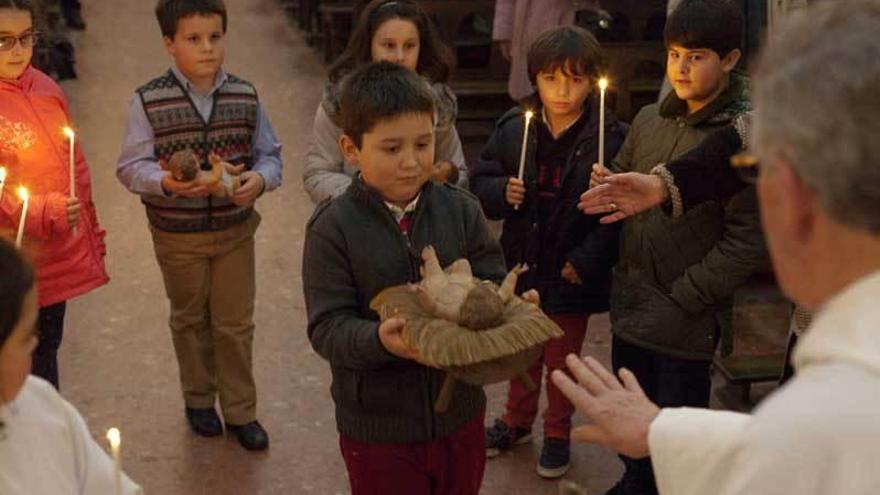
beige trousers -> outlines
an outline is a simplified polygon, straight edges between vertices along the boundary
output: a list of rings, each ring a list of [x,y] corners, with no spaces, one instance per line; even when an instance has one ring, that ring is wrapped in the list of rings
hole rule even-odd
[[[169,323],[178,363],[183,396],[187,406],[193,408],[212,408],[218,395],[223,418],[228,424],[243,425],[256,419],[256,391],[252,371],[252,341],[255,327],[253,321],[255,285],[254,235],[261,218],[255,211],[248,221],[219,232],[173,233],[151,228],[156,256],[163,276],[170,307]]]

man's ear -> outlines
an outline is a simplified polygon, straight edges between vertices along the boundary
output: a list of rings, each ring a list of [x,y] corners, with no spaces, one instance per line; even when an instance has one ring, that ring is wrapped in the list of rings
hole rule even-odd
[[[725,73],[730,73],[734,69],[741,58],[742,54],[741,50],[737,48],[731,51],[721,60],[722,68]]]
[[[163,44],[167,52],[172,56],[176,55],[175,54],[176,49],[173,43],[173,39],[166,36],[163,36]]]
[[[359,155],[360,151],[354,140],[346,134],[343,134],[339,139],[338,144],[342,154],[346,161],[350,163],[359,165]]]
[[[778,207],[782,208],[787,229],[795,241],[802,245],[807,243],[813,235],[818,218],[818,205],[814,191],[806,185],[790,164],[784,160],[779,160],[775,165],[774,173],[779,174],[779,189],[777,193],[782,199]]]

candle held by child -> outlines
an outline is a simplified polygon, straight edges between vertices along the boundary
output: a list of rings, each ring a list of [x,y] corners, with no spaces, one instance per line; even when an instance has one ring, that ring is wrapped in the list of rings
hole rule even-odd
[[[518,179],[523,180],[528,141],[528,135],[530,122],[534,114],[531,110],[525,112],[525,123],[523,133],[521,152],[518,174]],[[519,205],[515,205],[513,209],[517,210],[519,209]]]
[[[18,194],[23,203],[22,207],[22,211],[19,223],[16,239],[16,248],[21,248],[29,201],[29,195],[27,189],[23,186],[19,186],[18,190]]]

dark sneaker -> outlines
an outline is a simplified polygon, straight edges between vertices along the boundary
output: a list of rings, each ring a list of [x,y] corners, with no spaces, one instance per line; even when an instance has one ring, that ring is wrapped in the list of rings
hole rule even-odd
[[[545,438],[540,458],[536,468],[538,475],[544,478],[558,478],[566,474],[570,467],[570,444],[568,440],[557,438]]]
[[[212,437],[222,435],[223,429],[220,420],[214,408],[192,408],[186,407],[185,414],[190,427],[196,434],[207,437]]]
[[[657,495],[656,487],[652,487],[653,483],[648,483],[649,488],[645,488],[646,483],[642,483],[634,476],[632,476],[625,472],[622,478],[611,488],[604,495]]]
[[[486,456],[489,458],[497,457],[501,452],[508,450],[512,447],[530,442],[532,440],[531,429],[520,427],[511,428],[505,423],[499,419],[496,419],[494,425],[486,429]]]
[[[234,425],[226,424],[227,431],[235,435],[241,446],[250,451],[256,451],[268,449],[269,439],[267,433],[256,420],[244,425]]]

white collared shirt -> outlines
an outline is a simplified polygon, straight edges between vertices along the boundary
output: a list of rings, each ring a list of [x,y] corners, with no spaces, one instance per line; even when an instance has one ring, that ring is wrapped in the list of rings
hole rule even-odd
[[[414,199],[403,208],[392,203],[385,201],[385,204],[391,212],[394,217],[396,222],[400,223],[400,222],[407,213],[411,213],[415,211],[418,204],[420,197],[419,193]]]

